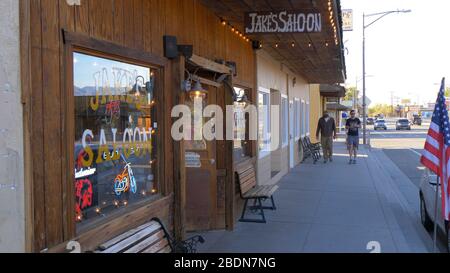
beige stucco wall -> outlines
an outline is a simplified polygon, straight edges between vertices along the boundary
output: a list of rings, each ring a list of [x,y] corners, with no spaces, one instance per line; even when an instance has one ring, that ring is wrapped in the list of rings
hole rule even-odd
[[[276,90],[280,92],[275,99],[271,95],[271,102],[276,104],[280,103],[282,94],[288,96],[288,101],[297,98],[306,102],[310,102],[310,89],[309,85],[305,79],[291,71],[279,62],[275,60],[263,51],[257,51],[257,74],[258,88],[262,88],[270,90]],[[277,183],[289,170],[289,161],[290,145],[283,147],[281,138],[278,149],[263,157],[258,156],[257,173],[258,183],[262,185]],[[294,141],[294,165],[299,164],[302,158],[297,141]],[[275,129],[281,132],[282,128],[281,113],[277,120],[271,118],[272,130],[273,135]],[[276,175],[271,178],[271,172],[274,167],[281,171]],[[274,127],[274,123],[278,123],[278,127]]]
[[[0,7],[0,51],[0,164],[0,252],[25,252],[24,209],[23,147],[23,130],[22,107],[20,99],[21,94],[20,79],[20,72],[19,43],[20,39],[19,32],[19,1],[15,0],[0,0]]]
[[[311,140],[312,142],[316,142],[320,141],[316,138],[315,134],[317,129],[318,121],[322,114],[323,110],[322,111],[322,106],[320,92],[320,85],[316,84],[310,86],[310,124]]]

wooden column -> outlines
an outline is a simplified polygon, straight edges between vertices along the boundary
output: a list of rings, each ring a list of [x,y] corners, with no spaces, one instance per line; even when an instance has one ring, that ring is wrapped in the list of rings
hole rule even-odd
[[[186,179],[185,162],[184,141],[173,141],[173,174],[174,204],[174,235],[177,240],[182,240],[185,236],[185,215],[186,193]],[[181,56],[173,61],[171,70],[172,74],[172,88],[173,106],[184,103],[184,96],[181,89],[181,82],[184,81],[185,61],[185,57]]]
[[[225,181],[225,212],[226,230],[230,231],[234,229],[234,224],[235,219],[234,215],[235,197],[235,179],[233,159],[233,140],[225,140],[225,162],[227,173]],[[225,105],[233,105],[233,98],[229,89],[233,84],[232,76],[227,78],[228,84],[228,87],[225,83]],[[226,125],[228,121],[224,122],[224,132],[226,132]]]

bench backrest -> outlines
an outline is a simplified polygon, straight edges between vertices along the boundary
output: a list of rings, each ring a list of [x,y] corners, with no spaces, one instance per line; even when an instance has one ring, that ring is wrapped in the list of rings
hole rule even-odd
[[[172,246],[167,232],[159,219],[154,218],[149,222],[134,229],[128,231],[106,242],[99,246],[99,252],[104,253],[167,253],[172,252]]]
[[[240,188],[241,195],[245,195],[246,193],[257,185],[256,182],[256,174],[255,169],[252,163],[250,163],[240,169],[236,171],[238,177]]]

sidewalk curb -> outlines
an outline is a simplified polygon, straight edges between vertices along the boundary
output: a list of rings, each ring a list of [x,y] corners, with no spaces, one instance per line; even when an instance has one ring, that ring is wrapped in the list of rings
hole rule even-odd
[[[397,226],[401,230],[406,230],[398,221],[403,220],[407,222],[406,228],[412,228],[408,231],[413,231],[414,234],[409,234],[416,237],[412,238],[423,243],[425,250],[417,247],[411,247],[408,242],[412,239],[408,236],[410,240],[406,240],[403,234],[402,238],[410,251],[408,252],[420,252],[429,251],[429,243],[423,239],[430,236],[423,230],[418,229],[417,217],[401,190],[398,188],[397,184],[393,179],[393,177],[399,177],[403,180],[407,179],[409,183],[413,184],[382,151],[381,149],[373,148],[368,152],[372,155],[372,159],[379,170],[371,175],[376,183],[377,191],[380,190],[379,193],[384,195],[387,199],[391,212],[395,218]],[[402,213],[403,219],[398,219],[394,211],[395,204],[399,205]],[[383,185],[387,188],[379,188],[378,185]],[[390,192],[386,192],[389,188]]]

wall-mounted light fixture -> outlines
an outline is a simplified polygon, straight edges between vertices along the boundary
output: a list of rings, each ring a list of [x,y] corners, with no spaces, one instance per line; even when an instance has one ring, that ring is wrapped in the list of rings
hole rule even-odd
[[[189,97],[193,100],[197,98],[207,99],[206,98],[208,91],[203,88],[200,82],[200,80],[197,80],[195,86],[189,92]]]
[[[188,73],[188,77],[182,84],[182,90],[186,92],[189,96],[192,101],[196,98],[200,98],[204,99],[207,97],[208,91],[202,87],[200,80],[196,75],[196,71],[193,75],[186,70],[187,75]],[[193,87],[192,82],[195,81],[195,85]]]
[[[154,81],[154,75],[152,72],[150,75],[150,80],[146,82],[144,77],[140,76],[136,77],[135,83],[131,91],[131,94],[137,97],[139,97],[142,95],[147,95],[148,102],[149,104],[153,101]],[[143,85],[140,84],[140,79],[142,79],[142,83]]]

